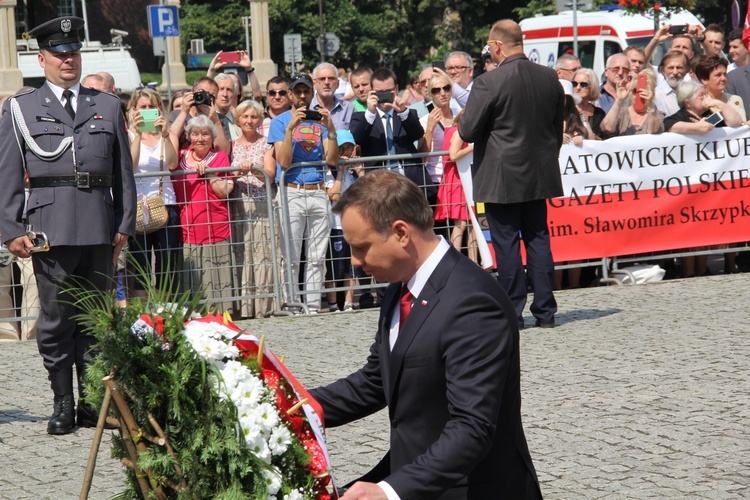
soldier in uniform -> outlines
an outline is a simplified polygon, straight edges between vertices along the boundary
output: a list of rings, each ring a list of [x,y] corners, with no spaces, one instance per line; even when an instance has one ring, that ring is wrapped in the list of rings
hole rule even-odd
[[[41,313],[38,321],[37,342],[54,394],[54,412],[46,427],[49,434],[71,433],[77,424],[84,427],[96,426],[97,416],[87,404],[81,402],[82,380],[95,338],[72,318],[80,311],[71,303],[70,286],[83,286],[98,290],[112,289],[113,265],[128,237],[134,235],[136,199],[131,157],[119,100],[116,96],[83,87],[79,84],[81,73],[80,35],[84,21],[76,17],[64,17],[48,21],[29,32],[39,43],[38,59],[47,81],[38,89],[18,94],[4,102],[0,124],[0,234],[11,252],[19,258],[31,257],[38,286]],[[46,252],[30,253],[33,243],[28,230],[46,233],[51,248]],[[76,413],[73,391],[73,366],[78,377],[79,402]],[[27,173],[30,190],[28,200],[24,199],[24,177]],[[23,223],[24,204],[26,202],[28,227]]]

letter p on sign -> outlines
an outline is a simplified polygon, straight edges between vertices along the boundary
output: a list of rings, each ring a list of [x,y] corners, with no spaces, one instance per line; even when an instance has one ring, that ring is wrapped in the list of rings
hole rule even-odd
[[[153,5],[148,7],[149,30],[152,37],[174,37],[179,36],[178,10],[178,6],[162,5]]]

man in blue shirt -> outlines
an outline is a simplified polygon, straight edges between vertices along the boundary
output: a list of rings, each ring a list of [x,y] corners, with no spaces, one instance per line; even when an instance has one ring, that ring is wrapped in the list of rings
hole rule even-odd
[[[287,265],[283,266],[285,283],[293,283],[295,296],[299,288],[300,258],[303,238],[307,237],[306,244],[306,264],[304,289],[315,293],[306,293],[306,303],[311,313],[316,314],[321,306],[326,248],[330,232],[329,212],[330,205],[324,182],[324,175],[328,165],[336,165],[339,159],[336,130],[328,110],[322,107],[316,110],[320,116],[307,117],[313,95],[313,81],[306,73],[293,76],[290,87],[292,94],[292,108],[271,120],[268,142],[273,145],[277,163],[277,183],[286,193],[290,222],[289,226],[282,228],[286,237],[291,241],[291,255],[287,255],[285,244],[283,248],[284,259],[292,263],[292,276],[288,276]],[[326,160],[327,165],[294,167],[296,163]],[[290,302],[294,297],[286,297]]]

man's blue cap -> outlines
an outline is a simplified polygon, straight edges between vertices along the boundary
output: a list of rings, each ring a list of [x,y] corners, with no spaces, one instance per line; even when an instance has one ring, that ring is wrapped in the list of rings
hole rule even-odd
[[[336,133],[338,146],[340,147],[347,143],[356,144],[355,140],[352,133],[348,130],[338,130]]]
[[[28,35],[37,39],[39,48],[58,53],[72,52],[81,49],[82,45],[79,32],[84,26],[84,20],[78,17],[70,16],[53,19],[42,24],[29,31]]]

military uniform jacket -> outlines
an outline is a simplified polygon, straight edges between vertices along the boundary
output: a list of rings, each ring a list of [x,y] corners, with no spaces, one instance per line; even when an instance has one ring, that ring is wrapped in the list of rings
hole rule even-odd
[[[0,233],[6,242],[24,234],[23,213],[25,195],[23,186],[24,174],[22,155],[30,178],[75,175],[74,154],[78,172],[88,172],[93,175],[113,175],[113,187],[80,188],[73,186],[31,188],[28,199],[27,217],[34,230],[45,232],[52,246],[110,244],[117,232],[134,236],[136,198],[131,156],[119,99],[114,95],[80,87],[75,120],[69,116],[48,85],[44,84],[41,88],[16,96],[30,134],[43,151],[53,152],[66,137],[74,137],[74,143],[58,159],[50,161],[38,157],[25,142],[12,118],[9,99],[3,104],[0,131]]]

